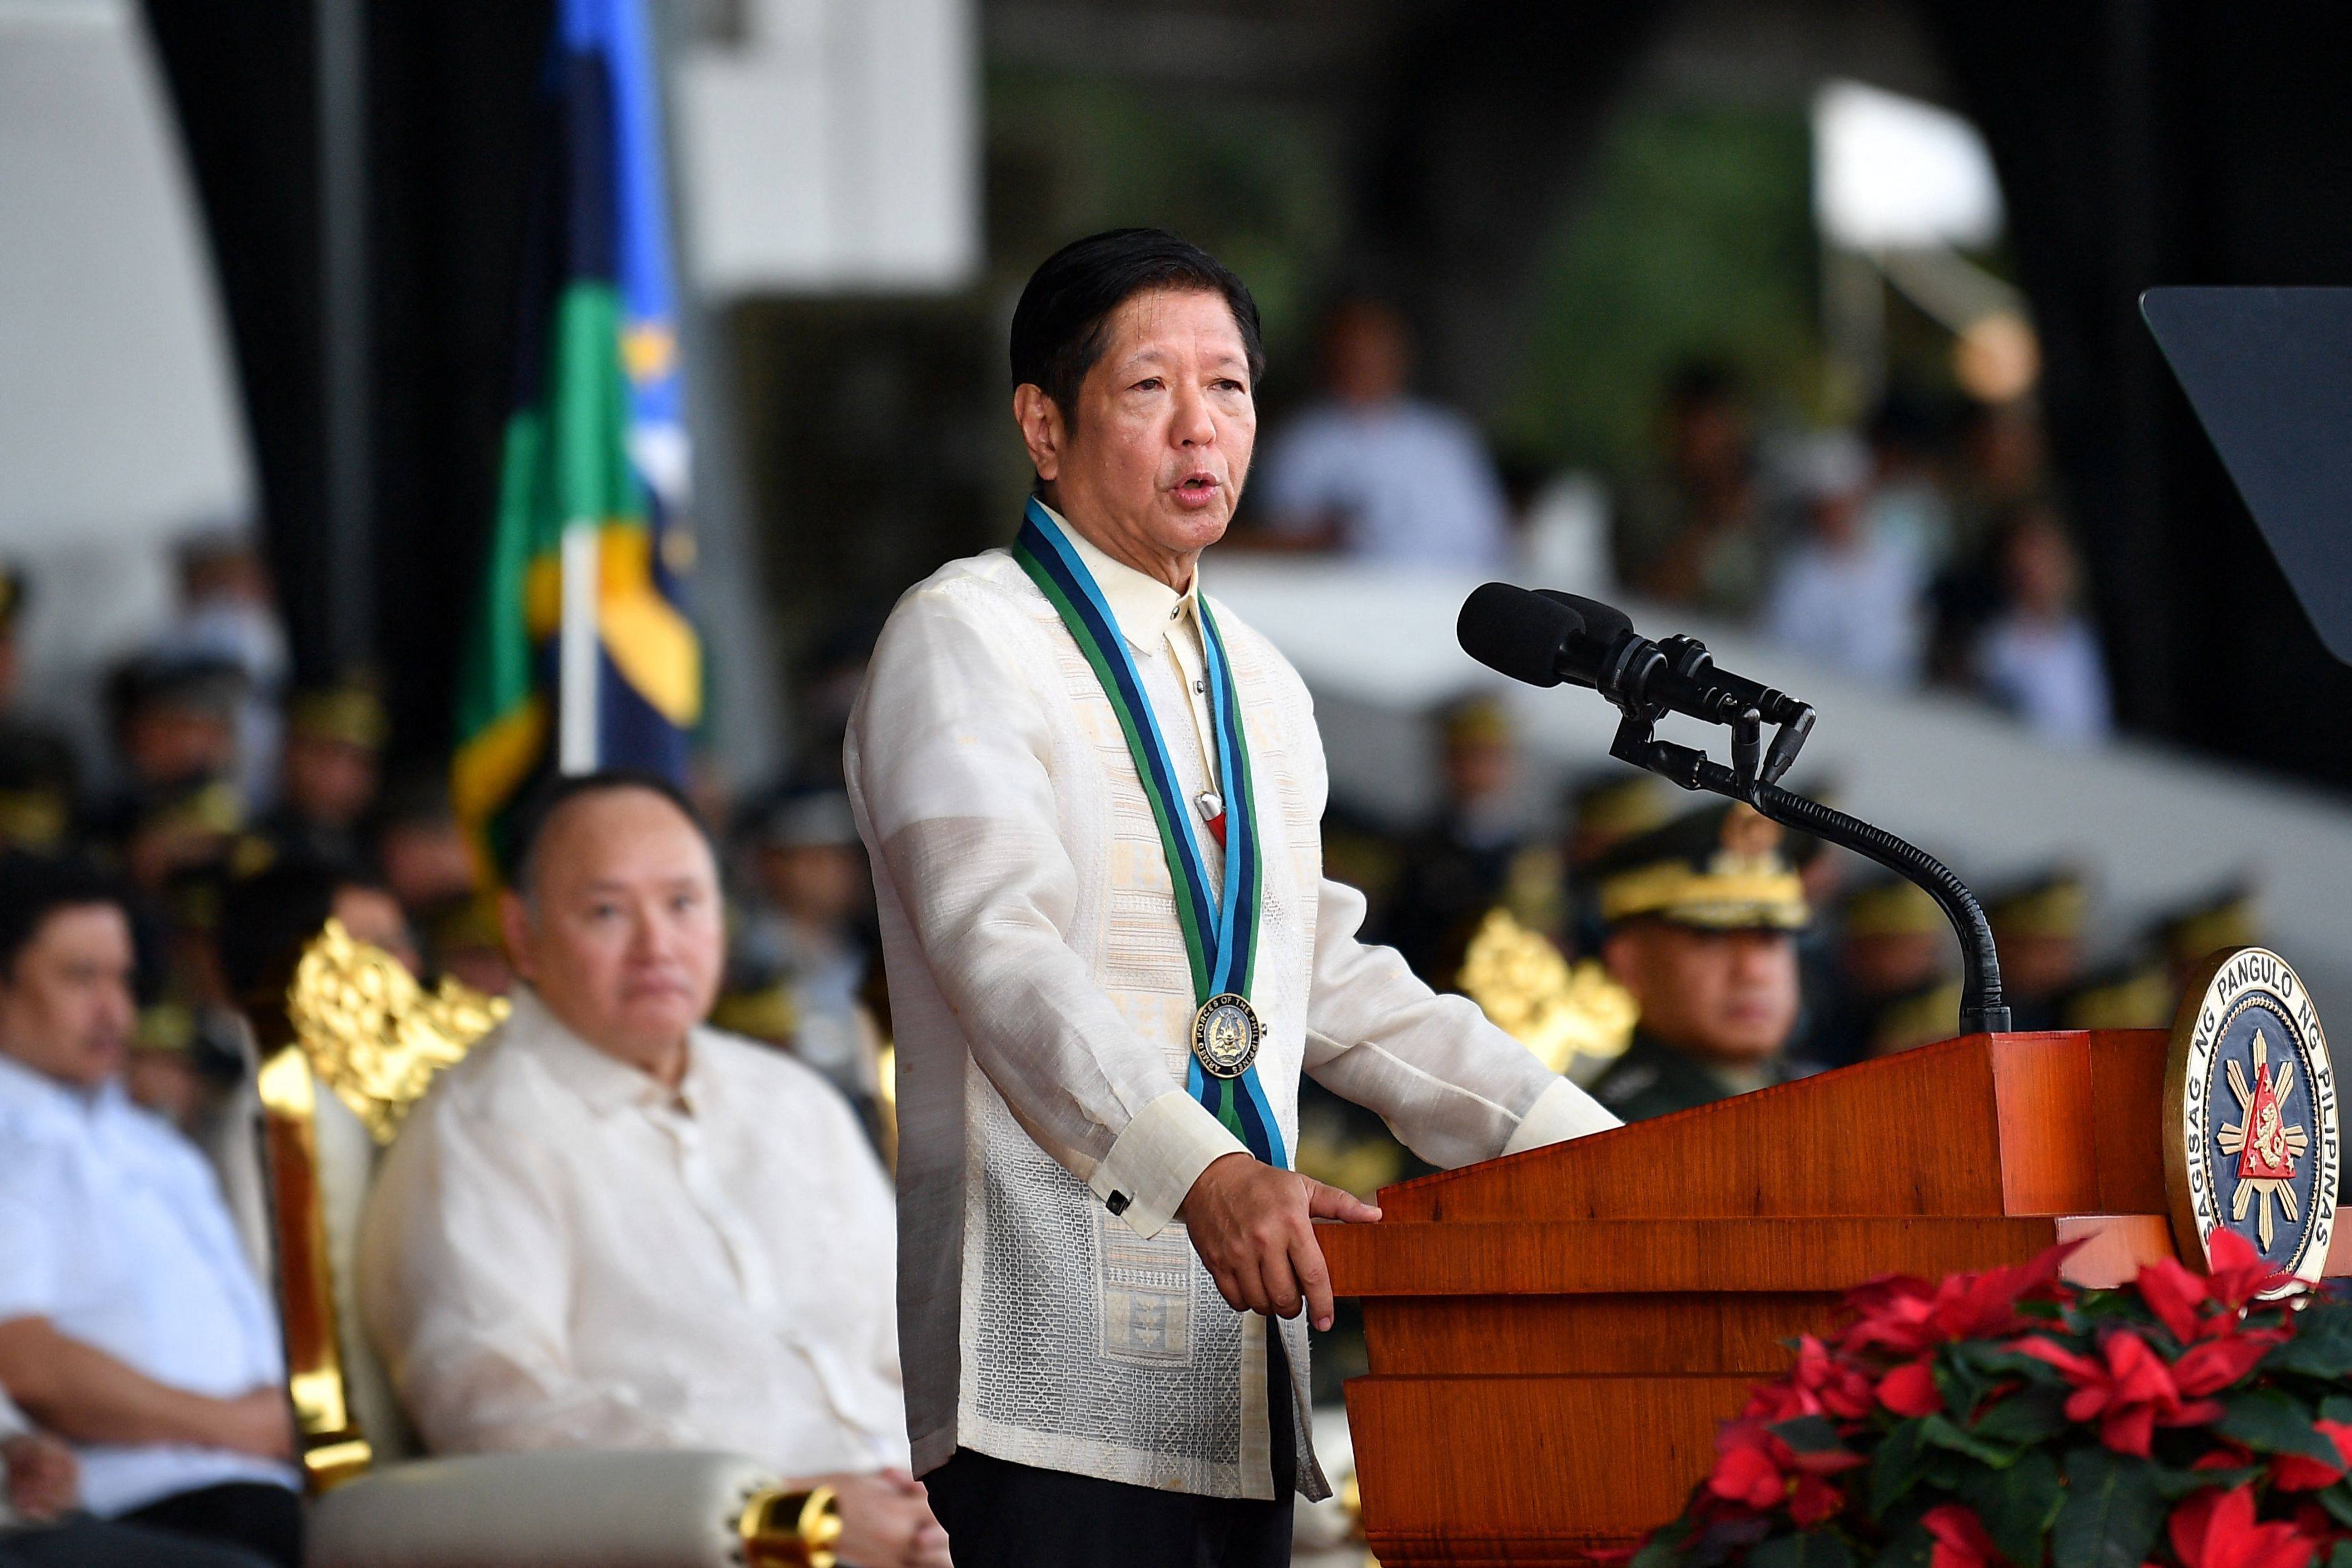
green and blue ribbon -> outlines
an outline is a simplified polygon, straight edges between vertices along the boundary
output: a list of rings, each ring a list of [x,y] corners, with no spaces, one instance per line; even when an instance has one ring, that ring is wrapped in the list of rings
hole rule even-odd
[[[1166,742],[1124,638],[1093,574],[1043,504],[1033,496],[1013,550],[1013,558],[1052,604],[1097,676],[1120,723],[1138,775],[1152,811],[1175,887],[1175,908],[1187,952],[1197,1006],[1226,992],[1248,995],[1258,943],[1263,865],[1246,740],[1229,661],[1206,597],[1196,595],[1221,791],[1225,808],[1225,871],[1221,896],[1213,896],[1206,866]],[[1237,1079],[1218,1079],[1190,1058],[1186,1089],[1262,1161],[1281,1169],[1288,1165],[1284,1142],[1253,1064]]]

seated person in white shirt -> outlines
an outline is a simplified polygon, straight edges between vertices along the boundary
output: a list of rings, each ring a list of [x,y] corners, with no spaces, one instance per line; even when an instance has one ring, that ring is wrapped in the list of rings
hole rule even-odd
[[[761,1458],[788,1480],[824,1479],[838,1489],[845,1532],[840,1556],[861,1568],[945,1568],[946,1539],[911,1475],[896,1331],[894,1199],[850,1107],[819,1076],[777,1051],[701,1026],[721,978],[724,931],[716,867],[707,833],[677,791],[652,776],[614,773],[563,779],[521,812],[509,844],[512,890],[502,899],[505,936],[520,980],[511,1017],[440,1079],[406,1122],[373,1188],[362,1229],[360,1284],[369,1330],[426,1446],[440,1452],[574,1447],[724,1450]]]
[[[1253,498],[1263,507],[1263,531],[1236,542],[1263,547],[1305,549],[1337,547],[1358,560],[1491,573],[1507,565],[1511,549],[1506,497],[1481,435],[1466,417],[1409,394],[1410,341],[1405,322],[1393,308],[1374,299],[1343,300],[1324,321],[1322,351],[1326,395],[1276,432],[1265,449]]]
[[[0,1568],[266,1568],[266,1560],[236,1547],[209,1543],[190,1537],[93,1519],[78,1511],[80,1471],[73,1449],[53,1435],[35,1429],[6,1397],[0,1394]]]
[[[83,1505],[93,1514],[239,1545],[288,1568],[300,1563],[300,1515],[278,1327],[237,1237],[213,1171],[176,1131],[128,1101],[120,1083],[133,1028],[130,921],[110,881],[79,862],[14,857],[0,864],[0,1389],[37,1424],[76,1445]]]

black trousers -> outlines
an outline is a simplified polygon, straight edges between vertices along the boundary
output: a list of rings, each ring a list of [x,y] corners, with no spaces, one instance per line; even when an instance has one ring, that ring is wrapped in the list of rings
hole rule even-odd
[[[243,1549],[283,1568],[302,1568],[302,1517],[300,1498],[289,1489],[264,1483],[235,1482],[174,1494],[122,1516],[121,1522]]]
[[[270,1568],[268,1560],[236,1547],[211,1543],[163,1531],[84,1517],[0,1535],[0,1568]]]
[[[1276,1498],[1268,1500],[1202,1497],[1024,1466],[964,1448],[924,1477],[934,1512],[947,1531],[956,1568],[1285,1568],[1291,1562],[1293,1500],[1297,1481],[1296,1429],[1288,1370],[1278,1332],[1268,1324],[1269,1443]]]

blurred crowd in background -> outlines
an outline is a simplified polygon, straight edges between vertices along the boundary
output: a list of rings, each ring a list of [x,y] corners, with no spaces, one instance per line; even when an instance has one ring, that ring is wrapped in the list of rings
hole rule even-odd
[[[2076,744],[2105,738],[2112,727],[2107,676],[2096,636],[2080,598],[2080,561],[2047,470],[2039,415],[2029,400],[1976,401],[1956,393],[1895,387],[1853,428],[1771,423],[1733,368],[1695,360],[1672,372],[1653,418],[1654,444],[1648,466],[1613,476],[1528,472],[1496,463],[1473,422],[1410,391],[1411,342],[1404,319],[1380,300],[1357,298],[1328,312],[1321,341],[1322,397],[1271,429],[1248,501],[1255,524],[1237,542],[1272,550],[1327,549],[1365,560],[1493,571],[1566,565],[1603,595],[1620,588],[1716,621],[1748,626],[1832,669],[1898,690],[1930,685],[1980,695],[2052,741]]]
[[[446,765],[388,772],[389,725],[378,692],[362,678],[318,688],[291,684],[268,574],[247,534],[214,531],[192,536],[180,552],[177,613],[107,677],[100,744],[26,714],[16,679],[16,626],[37,585],[17,572],[0,574],[0,849],[86,853],[116,874],[133,898],[141,1018],[130,1083],[134,1098],[193,1131],[248,1081],[253,1064],[239,1015],[247,987],[283,955],[264,949],[312,933],[282,929],[315,906],[428,978],[449,977],[480,993],[505,995],[513,985],[488,878],[452,809]],[[881,995],[870,919],[871,888],[836,763],[740,801],[706,790],[699,804],[723,835],[731,932],[728,985],[716,1019],[722,1026],[791,1048],[841,1088],[875,1125],[881,1034],[866,1000]]]

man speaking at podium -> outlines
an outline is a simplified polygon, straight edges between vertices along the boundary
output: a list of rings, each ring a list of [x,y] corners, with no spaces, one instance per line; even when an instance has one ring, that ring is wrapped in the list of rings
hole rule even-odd
[[[1289,1170],[1299,1073],[1376,1110],[1426,1160],[1451,1167],[1610,1127],[1615,1121],[1458,998],[1435,996],[1392,952],[1359,942],[1362,897],[1320,875],[1326,765],[1305,685],[1269,643],[1200,591],[1199,554],[1223,534],[1248,473],[1261,353],[1257,310],[1241,280],[1202,250],[1157,230],[1119,230],[1072,243],[1037,268],[1011,324],[1013,413],[1038,480],[1013,547],[949,563],[902,598],[883,631],[845,753],[861,833],[873,853],[898,1051],[901,1333],[913,1453],[960,1568],[1117,1563],[1127,1568],[1287,1563],[1291,1490],[1327,1495],[1307,1432],[1307,1315],[1328,1324],[1332,1297],[1311,1219],[1376,1219],[1377,1211]]]

